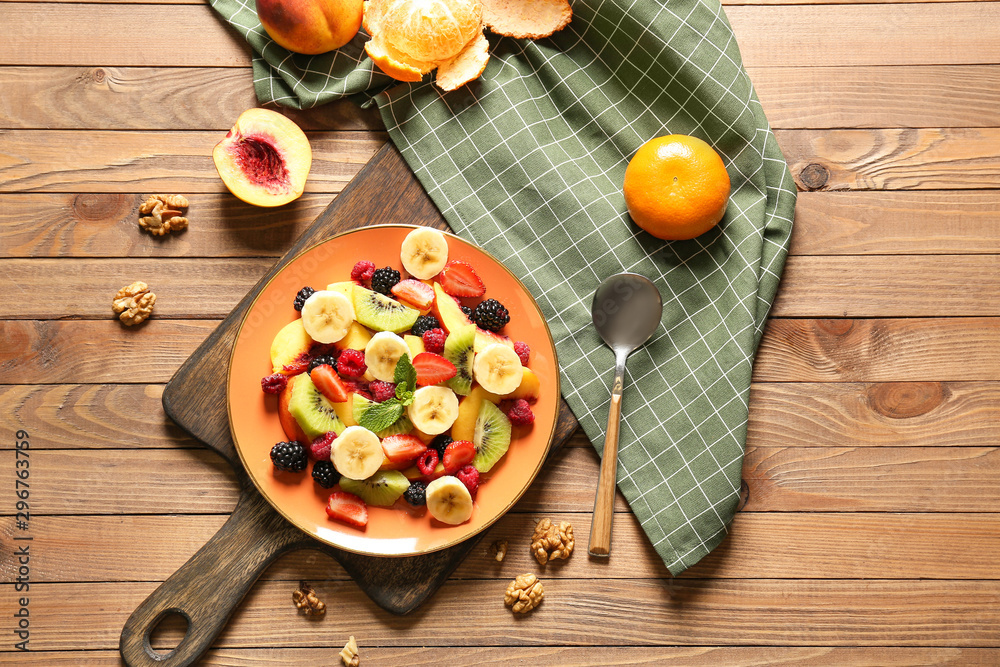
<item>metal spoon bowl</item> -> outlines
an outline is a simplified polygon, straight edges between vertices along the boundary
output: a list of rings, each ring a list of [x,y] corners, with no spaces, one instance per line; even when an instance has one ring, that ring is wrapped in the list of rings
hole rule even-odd
[[[609,556],[613,513],[614,493],[616,486],[618,442],[621,404],[626,358],[647,341],[659,325],[662,315],[662,299],[658,289],[650,280],[638,274],[620,273],[607,278],[596,290],[592,306],[593,322],[600,336],[615,354],[616,361],[614,381],[590,536],[589,552],[592,556]]]

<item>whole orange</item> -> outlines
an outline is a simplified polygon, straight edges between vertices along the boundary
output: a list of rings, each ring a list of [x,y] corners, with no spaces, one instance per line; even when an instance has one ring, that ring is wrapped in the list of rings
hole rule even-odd
[[[669,240],[691,239],[713,228],[724,216],[730,193],[730,179],[720,156],[709,144],[695,137],[676,134],[655,138],[643,144],[629,162],[624,179],[624,196],[629,213],[637,225],[657,238]]]

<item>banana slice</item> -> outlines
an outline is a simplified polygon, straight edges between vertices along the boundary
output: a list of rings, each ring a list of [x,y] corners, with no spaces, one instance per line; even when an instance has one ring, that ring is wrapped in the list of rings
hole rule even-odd
[[[375,474],[383,462],[384,455],[379,438],[371,431],[360,426],[352,426],[345,429],[333,442],[332,461],[335,468],[342,476],[356,480],[363,480]]]
[[[444,267],[448,258],[448,247],[447,240],[441,232],[430,228],[419,228],[410,232],[404,239],[401,246],[400,256],[403,266],[410,275],[421,280],[429,279],[437,275]]]
[[[484,348],[480,353],[476,354],[473,366],[475,380],[488,392],[501,395],[507,394],[517,389],[522,379],[523,369],[518,356],[514,350],[501,343],[493,343]]]
[[[375,334],[367,344],[365,348],[365,360],[368,370],[375,379],[387,382],[393,382],[396,365],[403,354],[409,354],[409,347],[402,338],[391,332],[383,331]]]
[[[355,319],[354,309],[351,301],[343,292],[322,290],[316,292],[304,302],[301,312],[302,325],[311,338],[317,342],[326,344],[340,341],[347,333]]]
[[[453,476],[444,476],[430,482],[426,489],[426,503],[429,513],[437,520],[448,524],[455,525],[463,523],[471,517],[473,510],[473,501],[470,493],[467,488],[460,480]]]
[[[437,435],[445,432],[452,426],[459,414],[459,403],[456,395],[450,388],[439,386],[427,386],[416,390],[413,397],[413,401],[407,410],[409,419],[419,431],[431,435]]]

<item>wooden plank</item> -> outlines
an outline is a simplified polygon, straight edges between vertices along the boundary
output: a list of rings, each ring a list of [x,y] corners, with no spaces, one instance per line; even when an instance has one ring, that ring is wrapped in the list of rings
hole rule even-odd
[[[683,578],[788,579],[996,579],[996,554],[1000,548],[1000,514],[744,513],[736,515],[726,540],[708,558],[679,576]],[[219,515],[169,516],[39,516],[31,520],[33,583],[165,580],[215,534],[227,517]],[[632,579],[665,578],[670,576],[631,512],[615,514],[614,557],[605,562],[587,558],[584,541],[590,526],[590,512],[549,514],[554,519],[571,521],[578,539],[576,552],[567,560],[540,567],[527,548],[534,525],[542,514],[511,512],[500,520],[452,575],[452,579],[504,579],[513,573],[534,571],[549,579]],[[348,580],[348,575],[334,558],[315,550],[300,550],[281,557],[262,575],[264,580]],[[508,540],[508,553],[502,564],[494,560],[489,545],[496,539]],[[17,568],[0,567],[0,582],[13,583]],[[5,535],[16,534],[11,517],[0,519],[0,525]],[[88,554],[86,560],[66,559],[68,553]]]
[[[1000,442],[1000,382],[903,382],[899,383],[755,383],[751,385],[748,446],[841,447],[849,446],[988,447]],[[161,405],[162,385],[151,384],[57,385],[0,385],[0,421],[45,437],[32,441],[33,449],[115,449],[127,442],[129,448],[190,448],[198,445],[164,418]],[[563,446],[590,448],[590,442],[580,431]],[[14,441],[0,441],[0,449],[13,449]]]
[[[0,285],[0,319],[105,319],[111,315],[111,300],[117,290],[134,279],[143,279],[157,295],[156,318],[166,319],[224,318],[274,263],[273,258],[214,259],[163,258],[152,265],[145,259],[38,259],[0,259],[0,271],[6,278]],[[983,298],[983,294],[1000,293],[1000,255],[972,255],[959,260],[952,256],[803,256],[789,258],[771,314],[778,317],[867,317],[1000,316],[1000,300]],[[60,299],[24,299],[24,294],[43,294],[54,284],[60,285]],[[76,276],[87,276],[86,282],[75,280]]]
[[[1000,64],[1000,4],[991,2],[945,3],[855,5],[731,6],[725,11],[738,39],[744,63],[752,67],[777,66],[915,65]],[[235,31],[228,29],[207,5],[182,5],[52,4],[46,9],[46,21],[37,21],[36,4],[13,2],[3,4],[7,39],[0,47],[0,62],[7,65],[146,66],[246,67],[249,63],[249,48]],[[198,49],[169,49],[161,45],[197,38]],[[143,25],[143,31],[121,31],[121,25]]]
[[[159,237],[140,231],[137,225],[139,207],[144,195],[101,193],[79,194],[22,193],[0,194],[0,257],[218,257],[280,257],[332,200],[331,194],[305,194],[291,205],[274,208],[257,207],[241,201],[230,194],[192,194],[184,192],[191,204],[188,213],[190,225],[186,232]]]
[[[0,67],[0,88],[8,92],[0,102],[0,124],[7,129],[86,129],[227,130],[242,111],[257,105],[250,73],[242,69],[213,67]],[[755,67],[747,70],[774,129],[929,127],[994,127],[1000,125],[1000,67],[992,65],[927,66]],[[377,109],[362,110],[350,101],[344,100],[305,111],[277,108],[307,130],[384,130]],[[762,4],[781,4],[787,0],[768,0]],[[168,103],[183,98],[184,105]]]
[[[768,322],[754,367],[755,382],[871,382],[1000,381],[1000,318],[977,317],[973,318],[840,320],[774,319]],[[218,323],[213,321],[157,321],[155,317],[126,331],[117,320],[41,321],[35,320],[0,320],[0,338],[9,344],[0,348],[0,384],[79,383],[144,383],[165,381]]]
[[[0,129],[77,129],[228,130],[244,110],[258,106],[250,70],[234,68],[129,67],[0,67],[0,88],[6,92],[0,103]],[[385,130],[376,109],[363,110],[350,100],[343,100],[305,111],[272,106],[307,130]]]
[[[749,67],[748,72],[773,129],[927,127],[932,128],[1000,126],[1000,67],[989,65],[940,66],[934,65],[888,67],[884,66],[797,67],[794,60],[781,67]]]
[[[674,667],[716,667],[720,665],[784,665],[816,667],[868,664],[876,664],[886,667],[911,667],[917,664],[962,667],[992,667],[1000,661],[1000,648],[946,648],[876,647],[854,648],[801,647],[668,647],[607,646],[599,648],[534,646],[528,647],[462,647],[462,664],[468,667],[485,667],[504,664],[556,664],[566,667],[591,666],[600,663],[623,666],[669,664]],[[291,667],[315,667],[329,662],[333,650],[329,647],[316,648],[253,648],[211,649],[198,662],[205,667],[231,667],[235,665],[253,665]],[[17,656],[24,667],[103,667],[120,664],[117,650],[90,650],[74,652],[51,652],[33,651]],[[359,649],[366,663],[378,665],[405,665],[438,667],[441,663],[441,649],[420,647],[377,647],[361,642]],[[341,639],[330,638],[331,644]]]
[[[838,447],[853,446],[988,447],[1000,443],[1000,384],[992,382],[900,382],[891,383],[755,383],[751,385],[747,445],[753,447]]]
[[[754,365],[754,380],[760,382],[871,382],[987,380],[1000,380],[1000,319],[992,318],[821,320],[797,319],[773,319],[768,322]]]
[[[229,194],[195,194],[185,191],[191,202],[189,232],[161,238],[137,232],[136,223],[141,195],[106,193],[73,194],[51,193],[0,193],[0,257],[165,257],[169,256],[210,257],[281,256],[331,200],[330,194],[305,194],[291,206],[267,209],[246,204]],[[799,192],[790,255],[1000,254],[1000,192],[994,191],[857,191],[853,192]]]
[[[1000,294],[1000,255],[942,256],[801,256],[788,258],[771,314],[776,317],[934,317],[1000,315],[1000,299],[983,298],[986,294]]]
[[[156,322],[151,319],[128,330],[117,320],[70,322],[36,321],[0,321],[0,339],[6,343],[0,349],[0,384],[29,384],[75,382],[95,383],[118,382],[132,383],[165,382],[216,326],[217,322],[205,321]]]
[[[948,129],[823,130],[819,131],[780,130],[774,133],[785,155],[791,172],[800,190],[839,190],[968,189],[995,188],[1000,179],[1000,128],[953,128]]]
[[[1000,501],[1000,488],[995,481],[1000,472],[1000,450],[994,447],[936,447],[830,448],[754,447],[747,449],[743,474],[751,495],[744,511],[883,512],[992,512]],[[32,478],[32,515],[128,514],[229,514],[236,502],[238,489],[234,476],[214,454],[201,450],[39,450],[32,453],[32,466],[46,473]],[[518,512],[591,512],[599,460],[593,449],[580,447],[557,453],[516,506]],[[14,451],[0,451],[0,462],[13,469]],[[628,511],[628,506],[618,493],[615,510]],[[13,505],[0,508],[0,516],[14,514]],[[947,492],[942,490],[943,480],[947,480]]]
[[[350,582],[312,582],[323,599],[336,602],[338,614],[327,614],[318,633],[316,624],[301,618],[289,597],[295,583],[265,581],[253,588],[217,641],[216,648],[259,647],[327,647],[354,633],[363,645],[422,646],[592,645],[597,646],[704,644],[838,646],[920,646],[993,647],[1000,628],[1000,581],[681,580],[612,580],[544,579],[546,599],[528,620],[514,617],[501,600],[506,581],[450,581],[415,618],[394,616],[376,607]],[[154,581],[127,586],[111,583],[38,584],[32,587],[32,650],[105,649],[117,647],[119,631],[131,610],[157,585]],[[165,633],[161,646],[177,639]]]
[[[96,130],[85,133],[70,131],[12,130],[0,133],[0,192],[46,191],[51,192],[118,192],[227,193],[211,158],[212,149],[225,135],[218,132],[112,131]],[[383,133],[355,132],[324,132],[311,135],[312,165],[306,187],[307,192],[337,193],[387,140]]]
[[[857,191],[853,192],[799,192],[789,254],[798,255],[988,254],[1000,252],[1000,192],[994,191]],[[957,259],[952,266],[958,266],[963,260]]]

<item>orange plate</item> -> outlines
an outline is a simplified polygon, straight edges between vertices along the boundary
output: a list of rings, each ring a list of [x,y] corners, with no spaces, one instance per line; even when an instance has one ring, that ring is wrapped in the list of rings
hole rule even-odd
[[[263,496],[293,524],[325,543],[356,553],[381,556],[406,556],[426,553],[449,547],[486,529],[514,505],[535,478],[544,462],[555,428],[560,396],[556,354],[550,331],[536,303],[520,282],[492,256],[458,237],[449,234],[449,258],[470,261],[487,285],[487,295],[501,300],[511,313],[511,321],[504,330],[512,339],[525,341],[531,348],[529,367],[539,376],[541,387],[539,400],[533,407],[536,418],[531,427],[515,427],[510,450],[481,481],[472,518],[460,526],[449,526],[432,519],[423,507],[414,511],[401,500],[392,508],[369,507],[369,524],[362,530],[328,519],[324,509],[329,492],[313,482],[308,471],[295,474],[274,470],[268,455],[273,444],[286,438],[277,418],[277,399],[260,391],[260,378],[271,373],[269,354],[271,341],[280,328],[298,316],[291,304],[296,293],[304,284],[320,288],[334,282],[349,280],[352,267],[359,259],[369,259],[379,267],[392,266],[400,270],[399,246],[413,226],[389,225],[367,227],[336,236],[308,249],[288,263],[261,291],[242,321],[230,359],[227,394],[230,429],[242,462]]]

